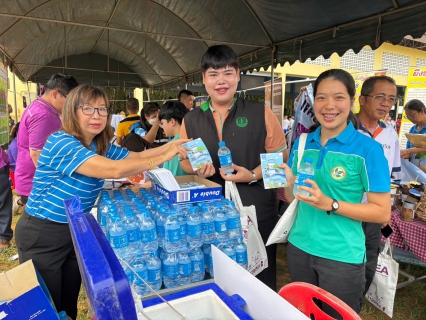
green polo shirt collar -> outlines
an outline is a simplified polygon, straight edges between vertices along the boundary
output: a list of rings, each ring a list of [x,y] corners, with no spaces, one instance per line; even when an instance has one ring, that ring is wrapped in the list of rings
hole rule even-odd
[[[206,111],[210,109],[211,112],[214,112],[215,110],[211,105],[211,98],[209,97],[201,106],[200,108],[204,111]],[[235,104],[236,100],[237,102],[237,97],[235,94],[234,100],[232,104],[228,109],[229,110],[231,110]]]
[[[344,130],[344,131],[334,138],[332,139],[335,139],[343,144],[347,144],[350,140],[351,137],[356,131],[351,121],[350,120],[347,126]],[[315,131],[311,138],[311,141],[315,141],[321,145],[321,139],[320,132],[321,134],[322,125],[315,130]]]

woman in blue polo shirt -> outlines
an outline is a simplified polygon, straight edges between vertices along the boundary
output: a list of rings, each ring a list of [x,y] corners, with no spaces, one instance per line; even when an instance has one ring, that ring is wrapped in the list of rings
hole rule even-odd
[[[287,254],[289,271],[292,281],[301,281],[310,283],[320,287],[338,297],[359,313],[362,307],[365,282],[365,240],[361,222],[386,223],[390,217],[390,192],[389,174],[381,145],[372,139],[358,132],[352,121],[357,122],[351,111],[355,94],[355,84],[352,76],[344,70],[332,69],[322,73],[317,79],[314,85],[314,108],[316,118],[319,122],[308,135],[302,161],[307,157],[313,159],[314,172],[314,180],[304,180],[312,187],[299,187],[299,190],[309,191],[310,197],[297,193],[295,197],[292,192],[297,169],[299,139],[295,143],[287,165],[284,166],[289,184],[285,191],[287,199],[291,200],[295,198],[299,200],[297,217],[290,234]],[[365,191],[368,198],[368,203],[361,203]],[[325,306],[323,311],[331,312]]]
[[[131,152],[110,144],[113,133],[110,123],[110,113],[108,96],[103,89],[92,85],[82,85],[69,92],[62,114],[62,130],[54,133],[48,139],[39,158],[31,192],[25,211],[16,226],[16,241],[20,264],[31,259],[45,282],[58,311],[64,310],[74,320],[77,316],[77,300],[81,283],[81,279],[63,202],[75,195],[79,195],[84,213],[89,213],[103,185],[103,179],[126,177],[154,167],[173,158],[178,154],[186,158],[186,149],[179,144],[189,140],[180,140],[152,149],[141,152]]]

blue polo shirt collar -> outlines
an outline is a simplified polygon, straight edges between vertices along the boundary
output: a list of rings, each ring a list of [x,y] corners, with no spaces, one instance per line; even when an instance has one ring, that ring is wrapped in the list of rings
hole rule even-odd
[[[356,132],[356,130],[350,120],[347,126],[344,131],[334,138],[332,138],[344,144],[347,144],[350,140],[351,136]],[[313,134],[309,140],[311,141],[315,141],[321,145],[321,139],[320,132],[321,134],[322,125],[315,130]]]

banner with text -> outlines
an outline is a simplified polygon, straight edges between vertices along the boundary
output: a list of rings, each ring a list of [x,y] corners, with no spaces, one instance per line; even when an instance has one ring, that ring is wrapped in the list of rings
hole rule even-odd
[[[407,87],[405,92],[404,107],[409,100],[416,99],[421,100],[426,105],[426,67],[419,68],[415,68],[410,68],[409,72],[408,79]],[[406,139],[405,133],[408,133],[411,128],[414,124],[407,118],[404,110],[402,115],[401,124],[399,135],[400,147],[402,149],[406,149],[407,137]]]
[[[386,74],[386,70],[380,70],[376,71],[362,72],[357,73],[353,73],[352,75],[355,81],[355,89],[356,87],[355,99],[354,104],[352,109],[353,113],[359,113],[360,108],[359,103],[359,98],[361,91],[362,86],[364,81],[368,78],[374,76],[385,76]]]

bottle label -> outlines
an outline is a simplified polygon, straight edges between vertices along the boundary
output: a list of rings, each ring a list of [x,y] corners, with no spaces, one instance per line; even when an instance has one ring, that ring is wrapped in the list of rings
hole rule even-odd
[[[139,229],[135,228],[137,229],[128,230],[130,229],[127,230],[128,242],[130,243],[134,242],[139,241],[140,238]]]
[[[180,235],[182,239],[186,237],[187,233],[187,224],[185,223],[186,224],[181,224],[180,227]]]
[[[102,226],[106,226],[107,222],[107,217],[106,215],[101,213],[100,216],[100,225]]]
[[[143,243],[147,243],[154,242],[157,238],[157,236],[155,228],[151,228],[153,229],[145,230],[141,230],[140,232],[141,242]]]
[[[235,261],[236,261],[236,254],[230,254],[232,255],[228,255],[228,257]]]
[[[227,223],[228,220],[222,221],[216,221],[215,219],[215,231],[218,233],[224,233],[228,231],[227,225],[228,221]]]
[[[164,277],[169,278],[177,278],[179,274],[179,268],[177,264],[171,265],[167,265],[163,264],[164,276]]]
[[[229,229],[233,230],[240,229],[241,227],[241,222],[240,217],[231,217],[233,218],[228,218],[229,228]]]
[[[298,172],[297,176],[296,177],[295,183],[297,186],[301,186],[310,187],[311,189],[312,185],[310,184],[304,183],[302,182],[308,179],[313,180],[314,178],[314,176],[310,174],[307,174]]]
[[[204,260],[194,260],[196,261],[192,261],[192,268],[194,273],[196,273],[203,272],[204,270]]]
[[[182,276],[189,276],[192,272],[192,264],[190,261],[189,263],[179,264],[179,274]]]
[[[218,156],[219,158],[220,164],[221,166],[225,166],[232,165],[232,163],[233,163],[231,154],[229,154],[225,155]]]
[[[212,222],[202,223],[202,230],[204,234],[213,234],[215,230],[215,225],[213,221]]]
[[[140,277],[144,280],[147,281],[148,277],[148,273],[147,270],[142,270],[144,271],[137,271],[137,275],[138,273],[139,277],[134,276],[134,280],[136,285],[145,285],[145,283],[139,278]]]
[[[148,268],[148,282],[156,282],[161,280],[161,270],[159,269],[149,270]]]
[[[112,248],[117,248],[115,249],[123,248],[127,246],[128,246],[128,239],[127,234],[122,234],[124,235],[114,236],[110,235],[110,243]]]
[[[201,236],[201,224],[196,225],[192,225],[188,224],[188,236],[191,237],[197,237]]]
[[[160,238],[165,238],[165,227],[157,224],[157,236]]]
[[[167,241],[172,243],[179,242],[181,239],[179,229],[170,229],[172,230],[167,230]]]
[[[244,264],[248,262],[247,251],[242,251],[244,252],[236,252],[236,262],[239,264]]]

